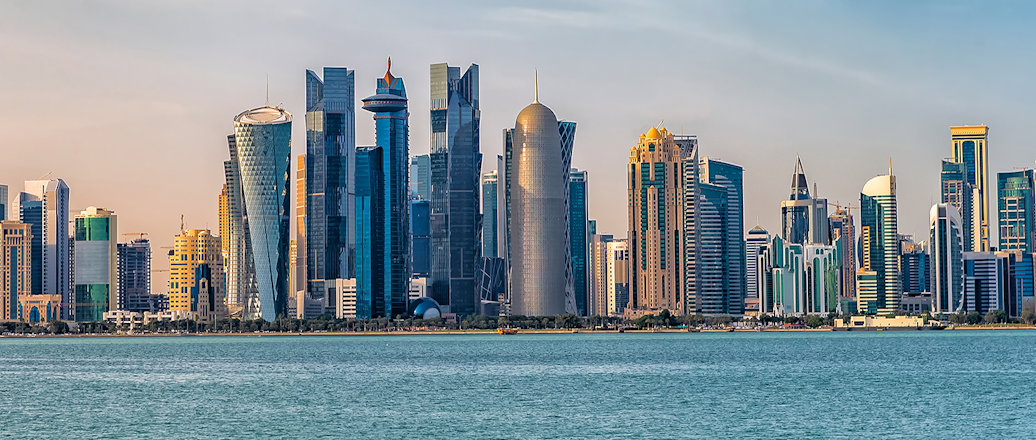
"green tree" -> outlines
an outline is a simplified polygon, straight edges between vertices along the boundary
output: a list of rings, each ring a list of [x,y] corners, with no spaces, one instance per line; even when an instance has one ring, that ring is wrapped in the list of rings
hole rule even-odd
[[[815,315],[807,315],[805,322],[806,326],[813,328],[817,328],[824,324],[824,320],[822,317]]]
[[[1021,320],[1026,323],[1031,325],[1036,324],[1036,312],[1030,309],[1025,309],[1021,314]]]
[[[1005,311],[997,309],[999,310],[991,310],[985,315],[984,320],[987,323],[996,324],[1003,323],[1007,322],[1007,315]]]
[[[965,316],[965,323],[972,325],[978,324],[982,322],[982,317],[977,311],[968,312]]]

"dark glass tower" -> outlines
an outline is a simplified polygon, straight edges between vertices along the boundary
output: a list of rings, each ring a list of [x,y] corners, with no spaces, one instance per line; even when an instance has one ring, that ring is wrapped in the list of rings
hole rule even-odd
[[[430,66],[431,92],[431,142],[430,163],[431,198],[431,245],[430,296],[453,313],[464,315],[477,313],[478,303],[475,288],[476,265],[480,257],[481,220],[479,202],[481,159],[480,147],[479,68],[474,63],[461,75],[460,68],[441,63]]]
[[[346,68],[325,67],[323,80],[313,71],[306,71],[306,132],[307,136],[306,177],[306,212],[304,253],[307,293],[315,300],[326,299],[324,280],[354,277],[355,254],[354,187],[355,118],[354,103],[354,72]]]
[[[383,238],[371,241],[368,245],[382,248],[380,262],[374,262],[370,270],[382,274],[371,278],[378,284],[371,284],[369,293],[379,297],[371,302],[378,306],[372,312],[373,316],[393,317],[406,313],[411,271],[409,217],[409,177],[408,120],[407,99],[403,80],[390,74],[391,61],[389,58],[389,68],[383,78],[378,78],[376,94],[363,99],[363,108],[373,113],[376,129],[376,144],[381,150],[381,192],[383,199],[381,221],[372,225],[382,227]]]
[[[149,239],[139,238],[127,243],[117,243],[118,263],[118,309],[141,313],[150,310],[151,278],[151,249]]]
[[[380,295],[385,284],[386,271],[384,265],[385,258],[384,197],[384,178],[382,170],[382,148],[376,147],[361,147],[356,149],[355,203],[357,242],[356,280],[357,284],[357,295],[356,318],[367,319],[384,314],[385,295]]]
[[[588,175],[586,171],[581,171],[574,169],[569,173],[569,246],[571,257],[571,263],[573,275],[573,284],[576,308],[580,316],[588,316],[587,304],[589,291],[588,286],[588,243],[589,235],[587,229],[588,225],[587,194]]]

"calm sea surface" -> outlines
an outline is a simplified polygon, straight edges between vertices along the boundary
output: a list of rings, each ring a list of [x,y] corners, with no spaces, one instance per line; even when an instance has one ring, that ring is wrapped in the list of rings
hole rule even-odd
[[[217,337],[0,339],[0,438],[455,438],[469,439],[554,438],[1033,438],[1036,434],[1036,330],[912,332],[639,334],[349,336],[345,337]]]

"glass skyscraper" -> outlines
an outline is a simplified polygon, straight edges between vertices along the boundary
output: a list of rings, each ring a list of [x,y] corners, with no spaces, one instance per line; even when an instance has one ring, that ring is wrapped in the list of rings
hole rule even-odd
[[[973,207],[975,195],[972,184],[969,182],[966,164],[944,159],[941,163],[940,188],[941,196],[941,202],[953,206],[958,212],[961,218],[964,237],[963,245],[965,251],[975,251],[973,212]]]
[[[999,231],[999,251],[1011,251],[1032,252],[1036,251],[1036,217],[1034,213],[1036,201],[1034,197],[1034,173],[1033,169],[1002,172],[997,174],[998,193],[997,200]]]
[[[18,215],[21,222],[31,224],[32,242],[30,256],[32,261],[31,272],[31,290],[33,294],[54,294],[61,295],[60,319],[65,320],[73,319],[75,297],[72,288],[72,258],[70,254],[72,246],[69,230],[69,188],[62,179],[25,181],[24,191],[18,195]]]
[[[102,321],[104,312],[118,310],[118,294],[117,217],[114,212],[102,208],[90,207],[75,216],[75,227],[74,231],[75,247],[75,322],[93,322]]]
[[[370,301],[374,306],[370,313],[374,316],[394,317],[406,313],[411,271],[409,216],[409,139],[407,99],[403,79],[394,77],[390,72],[391,60],[389,60],[389,68],[383,77],[377,80],[376,94],[363,99],[363,108],[374,114],[376,146],[380,148],[380,176],[367,176],[380,178],[381,206],[371,207],[381,211],[379,222],[371,224],[381,229],[380,236],[358,237],[357,251],[377,256],[368,270],[379,273],[370,278],[367,285],[362,284],[358,273],[357,280],[358,297],[365,295],[378,296]],[[365,240],[365,246],[380,247],[380,251],[361,249],[360,239]],[[356,314],[360,316],[359,305]],[[357,181],[364,180],[357,176]]]
[[[481,182],[482,194],[482,256],[493,258],[502,257],[498,251],[499,244],[498,235],[499,228],[503,225],[498,225],[498,208],[500,181],[497,169],[482,174]]]
[[[965,217],[966,222],[970,216],[971,223],[972,246],[968,249],[978,252],[986,252],[990,250],[988,208],[988,177],[987,146],[988,126],[956,126],[950,127],[952,142],[953,162],[964,164],[965,168],[965,179],[973,191],[972,214]]]
[[[759,296],[758,280],[760,279],[758,272],[758,263],[760,248],[765,247],[770,241],[770,235],[767,230],[757,225],[746,234],[746,298],[750,298],[758,300]]]
[[[701,160],[702,178],[712,185],[721,187],[727,200],[724,204],[725,210],[720,213],[722,224],[720,230],[722,235],[723,275],[724,296],[722,304],[717,305],[724,310],[717,313],[738,314],[743,313],[746,292],[744,224],[743,219],[744,208],[743,203],[743,168],[738,165],[706,157]],[[708,309],[707,304],[703,303],[702,306]],[[706,226],[704,219],[702,225]]]
[[[430,154],[412,156],[410,164],[410,198],[416,200],[431,200]]]
[[[940,203],[932,206],[930,213],[930,245],[932,256],[930,289],[932,294],[932,314],[947,314],[956,313],[962,310],[963,306],[964,279],[963,246],[964,231],[960,214],[954,206],[946,203]]]
[[[451,312],[463,315],[478,313],[478,301],[475,289],[476,266],[480,257],[481,218],[479,209],[481,162],[480,144],[479,71],[478,65],[472,64],[462,75],[460,68],[441,63],[430,65],[431,103],[430,107],[431,137],[430,165],[432,242],[431,247],[430,296]]]
[[[355,221],[353,217],[355,191],[353,187],[355,143],[354,71],[341,67],[324,67],[322,80],[314,71],[306,70],[306,114],[305,223],[305,242],[298,245],[306,254],[300,261],[304,262],[308,297],[314,300],[328,300],[324,281],[352,277],[355,263]]]
[[[357,148],[355,184],[356,191],[355,204],[357,239],[357,257],[356,272],[357,296],[356,315],[358,319],[369,319],[376,316],[385,316],[385,295],[380,295],[386,283],[387,269],[384,265],[386,249],[385,236],[385,199],[382,148],[377,146]]]
[[[862,313],[891,313],[899,309],[900,283],[900,259],[896,189],[896,180],[891,173],[872,178],[865,185],[861,193],[861,217],[860,244],[861,264],[857,276],[859,281],[858,302],[858,310]]]
[[[290,221],[291,217],[290,192],[291,114],[277,107],[264,106],[240,113],[234,120],[235,133],[228,138],[231,160],[225,162],[228,190],[228,209],[230,217],[230,248],[227,266],[227,283],[228,301],[231,315],[239,313],[246,319],[261,319],[272,321],[286,313],[290,274]]]
[[[141,237],[128,243],[118,243],[117,247],[118,259],[118,309],[141,313],[150,310],[151,280],[151,248],[149,240]]]
[[[829,225],[827,219],[827,199],[813,198],[810,194],[806,177],[800,159],[796,158],[796,163],[792,178],[791,193],[789,199],[781,202],[782,220],[782,237],[790,243],[805,244],[830,244]]]
[[[410,200],[410,227],[412,238],[412,272],[414,277],[429,277],[431,257],[431,237],[430,204],[429,200]]]
[[[849,208],[836,205],[836,212],[830,215],[829,220],[832,242],[839,244],[841,269],[840,282],[840,295],[845,298],[855,298],[856,292],[856,284],[855,280],[856,270],[856,231],[853,217]]]
[[[572,169],[569,175],[569,245],[573,275],[573,287],[577,311],[580,316],[589,316],[588,306],[589,298],[588,249],[588,197],[588,172]]]

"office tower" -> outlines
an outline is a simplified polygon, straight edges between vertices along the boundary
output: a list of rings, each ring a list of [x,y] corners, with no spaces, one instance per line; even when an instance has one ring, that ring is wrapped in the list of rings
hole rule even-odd
[[[295,288],[298,284],[299,261],[298,258],[298,241],[294,239],[289,242],[289,290],[288,295],[289,297],[286,304],[287,308],[286,316],[298,316],[292,312],[297,312],[297,309],[293,309],[293,305],[297,304],[296,299],[298,292]]]
[[[355,203],[357,242],[356,286],[356,319],[368,319],[378,316],[382,316],[392,301],[391,297],[386,299],[384,287],[391,274],[385,264],[386,255],[388,251],[385,238],[386,232],[384,225],[386,212],[384,208],[386,195],[383,168],[382,147],[358,147],[356,151]]]
[[[606,254],[607,278],[607,311],[609,315],[622,315],[630,302],[631,263],[627,239],[614,239],[607,242]]]
[[[977,126],[954,126],[950,127],[952,142],[952,161],[965,164],[965,177],[973,192],[972,204],[973,208],[971,218],[973,250],[980,252],[988,252],[990,248],[989,237],[988,198],[988,176],[987,145],[988,127],[983,125]]]
[[[839,243],[841,271],[839,278],[840,282],[840,295],[844,298],[855,298],[856,294],[856,238],[854,220],[849,207],[836,205],[836,212],[829,217],[829,221],[832,243]]]
[[[860,243],[861,265],[857,274],[858,284],[858,310],[862,313],[890,313],[898,310],[900,293],[898,220],[895,178],[890,169],[888,174],[872,178],[865,185],[861,193],[861,220]],[[860,282],[861,275],[866,279]]]
[[[678,314],[684,313],[683,293],[679,282],[682,272],[680,263],[682,259],[683,227],[680,215],[683,199],[681,194],[680,171],[681,150],[674,140],[674,136],[664,128],[660,129],[653,127],[646,133],[640,136],[637,145],[631,148],[628,168],[629,200],[628,219],[629,223],[630,289],[630,307],[636,310],[658,312],[665,310]],[[718,187],[719,198],[725,206],[726,191]]]
[[[0,184],[0,221],[7,220],[8,218],[9,189],[7,185]]]
[[[682,208],[679,212],[680,218],[680,225],[683,229],[683,240],[682,281],[680,287],[684,292],[683,308],[686,313],[697,313],[696,307],[704,286],[703,279],[703,272],[704,266],[700,254],[702,249],[701,210],[701,189],[702,183],[698,153],[698,144],[696,136],[686,135],[674,136],[674,143],[679,147],[680,155],[680,167],[682,174],[679,184],[681,190]]]
[[[306,221],[307,215],[307,204],[308,196],[306,182],[307,163],[305,154],[297,155],[296,181],[296,203],[295,207],[296,227],[296,233],[293,242],[294,250],[292,251],[294,255],[292,273],[294,280],[289,286],[289,294],[293,299],[299,291],[306,292],[307,288],[307,225]],[[352,182],[349,183],[351,189]]]
[[[587,312],[589,316],[608,316],[609,312],[608,305],[608,244],[614,237],[609,234],[596,234],[596,221],[590,220],[590,226],[591,232],[590,236],[588,258],[588,301]]]
[[[186,312],[193,319],[201,321],[210,322],[214,319],[226,316],[224,281],[222,259],[220,252],[220,238],[213,236],[209,229],[188,229],[175,236],[173,248],[169,255],[169,289],[168,294],[169,310]]]
[[[1034,198],[1034,169],[1026,169],[1014,171],[997,173],[997,201],[999,229],[999,242],[998,251],[1019,251],[1024,253],[1036,251],[1036,213],[1036,198]]]
[[[702,287],[695,299],[694,310],[699,313],[716,314],[743,314],[746,293],[744,224],[743,219],[743,168],[734,164],[705,157],[699,162],[702,181],[700,186],[701,212],[700,224]]]
[[[481,180],[482,198],[481,202],[482,210],[482,257],[501,257],[498,251],[499,245],[498,234],[499,236],[499,228],[503,226],[498,224],[498,203],[499,199],[498,195],[500,186],[498,171],[494,170],[482,174]]]
[[[462,75],[460,68],[441,63],[430,65],[431,94],[430,109],[431,131],[429,160],[430,164],[432,240],[431,249],[430,294],[445,310],[462,315],[477,313],[477,304],[475,288],[475,267],[480,257],[481,218],[479,209],[481,158],[480,148],[479,67],[473,63]]]
[[[221,252],[225,260],[229,254],[230,233],[230,229],[229,194],[228,186],[225,182],[218,197],[218,231],[221,242]]]
[[[579,316],[587,316],[588,292],[588,243],[589,235],[587,229],[588,203],[588,175],[586,171],[580,171],[573,168],[569,175],[568,193],[569,241],[570,257],[572,269],[576,308]]]
[[[74,217],[75,261],[75,322],[91,322],[102,321],[104,312],[118,310],[118,294],[117,217],[115,213],[104,208],[90,207]]]
[[[19,304],[21,299],[31,295],[31,279],[30,275],[31,253],[32,246],[31,239],[31,225],[22,222],[7,220],[2,220],[0,224],[0,265],[0,321],[7,320],[19,320]]]
[[[830,244],[829,224],[827,220],[827,200],[822,198],[814,198],[810,194],[806,177],[800,160],[797,156],[792,180],[790,200],[781,201],[782,223],[782,238],[791,243],[808,244]]]
[[[759,300],[759,288],[758,283],[759,277],[757,273],[759,253],[761,248],[766,246],[770,241],[770,233],[758,225],[748,231],[745,241],[746,245],[746,298]]]
[[[292,115],[280,108],[265,106],[241,112],[234,120],[235,133],[228,137],[231,161],[225,162],[228,190],[228,203],[230,215],[230,254],[226,268],[228,302],[234,315],[240,314],[244,319],[260,319],[271,321],[285,314],[289,288],[290,198],[290,140]]]
[[[431,201],[431,171],[430,154],[412,156],[410,164],[410,199]]]
[[[993,310],[1005,310],[1005,293],[1008,281],[1005,276],[1007,272],[1007,256],[999,256],[991,252],[963,252],[964,266],[964,311],[984,314]]]
[[[363,108],[373,113],[376,129],[376,142],[380,152],[381,204],[381,222],[375,224],[383,230],[380,240],[371,243],[382,248],[381,260],[372,268],[382,273],[379,286],[361,284],[358,276],[358,296],[375,292],[383,296],[376,301],[379,306],[373,310],[374,316],[394,317],[405,313],[407,309],[407,298],[409,281],[411,277],[410,260],[410,248],[408,178],[409,151],[408,146],[408,116],[406,92],[403,79],[394,77],[388,69],[383,78],[378,78],[376,94],[363,99]],[[477,176],[473,184],[477,186]]]
[[[478,276],[477,277],[476,289],[479,300],[479,314],[490,316],[495,316],[500,314],[502,306],[502,300],[506,292],[506,267],[504,259],[499,257],[481,257],[477,269]]]
[[[69,188],[62,179],[47,180],[26,181],[23,192],[18,196],[18,214],[21,222],[31,224],[32,246],[30,253],[32,260],[30,282],[33,294],[55,294],[61,296],[61,308],[59,315],[61,320],[72,320],[74,297],[72,290],[72,242],[69,231]]]
[[[964,236],[964,251],[975,251],[974,243],[978,243],[975,225],[973,218],[973,207],[976,202],[972,184],[968,180],[968,169],[966,164],[944,159],[941,163],[940,187],[941,193],[941,203],[949,204],[957,210],[961,217]]]
[[[553,112],[538,101],[538,96],[534,96],[534,101],[519,113],[505,151],[512,163],[508,167],[510,250],[510,313],[518,315],[543,316],[576,312],[568,251],[567,195],[570,165],[566,158],[561,135],[562,128]]]
[[[318,301],[328,300],[323,281],[353,277],[355,242],[355,223],[353,216],[355,190],[353,186],[355,144],[354,71],[341,67],[325,67],[323,81],[314,71],[306,70],[306,98],[305,219],[305,240],[298,247],[305,252],[304,263],[306,288],[309,298]]]
[[[127,243],[117,243],[118,267],[118,310],[123,310],[141,313],[151,310],[151,248],[149,240],[142,236]]]
[[[911,236],[900,235],[900,288],[902,292],[907,293],[929,292],[928,281],[929,283],[930,262],[928,256],[927,243],[923,241],[919,242],[914,242]]]
[[[1009,317],[1020,317],[1023,310],[1034,310],[1034,276],[1036,276],[1034,264],[1034,254],[1017,251],[996,252],[997,257],[1003,260],[1006,270],[1000,277],[1005,280],[1003,309]]]
[[[412,254],[411,259],[412,275],[415,277],[429,277],[431,268],[432,243],[431,220],[431,210],[430,201],[426,200],[410,200],[410,228],[412,236]]]

